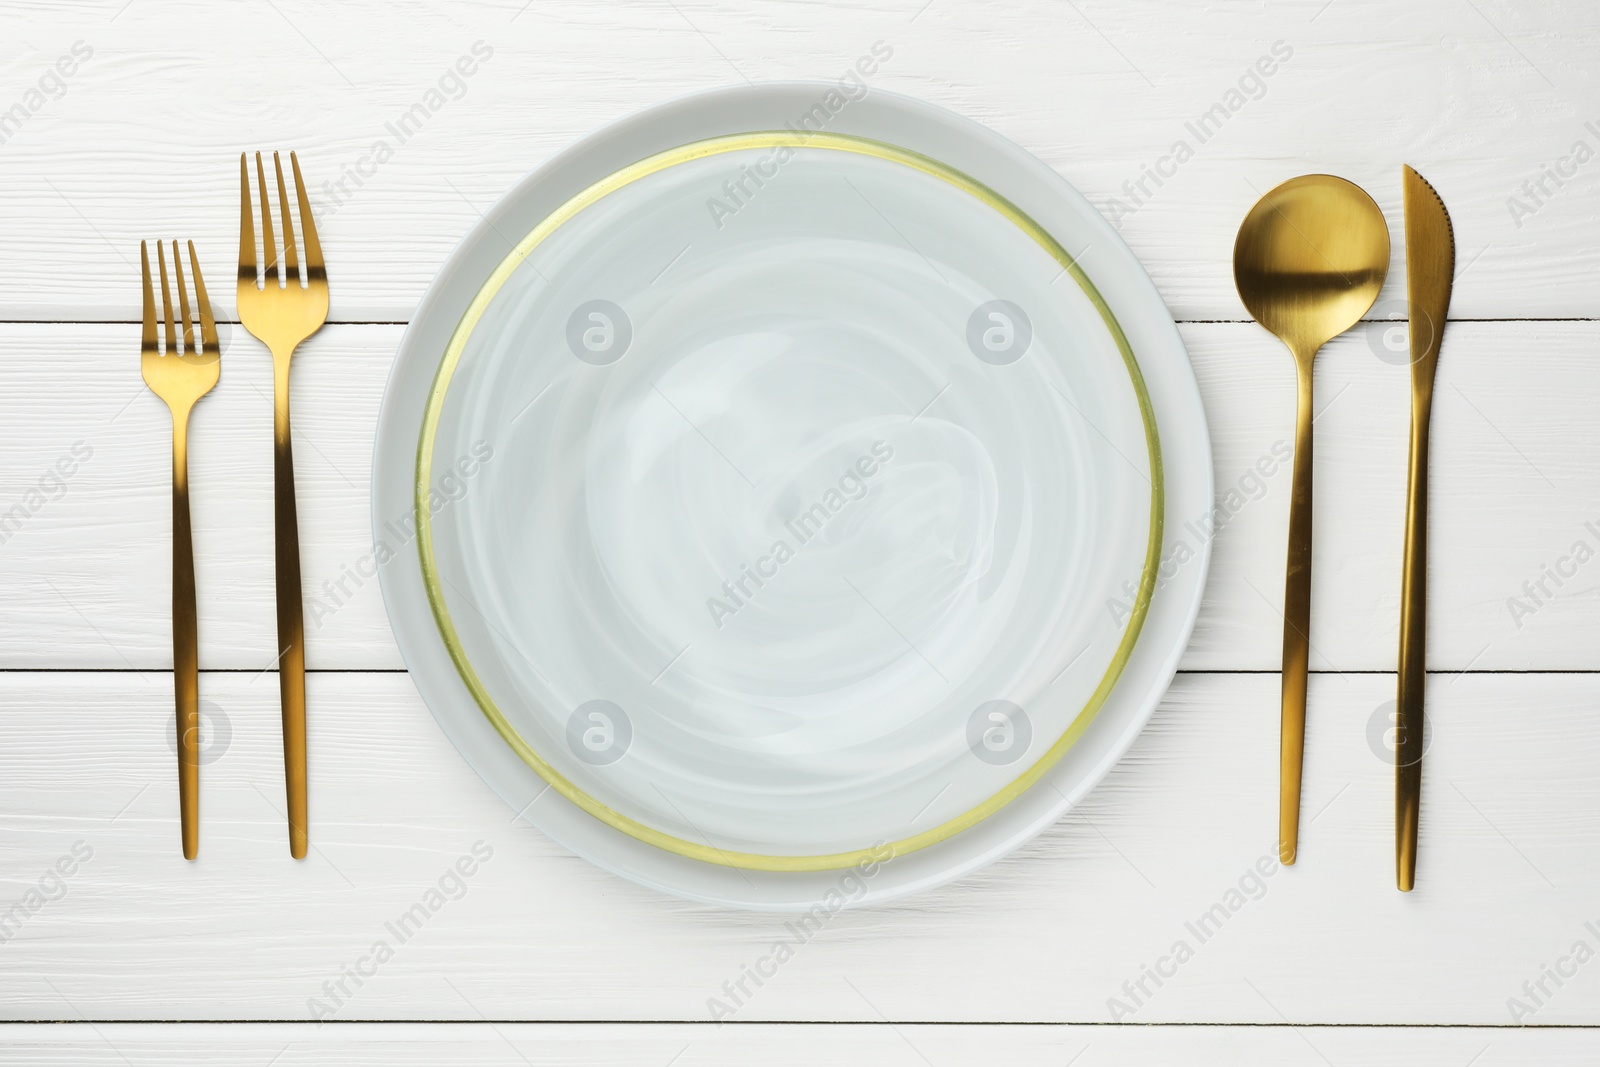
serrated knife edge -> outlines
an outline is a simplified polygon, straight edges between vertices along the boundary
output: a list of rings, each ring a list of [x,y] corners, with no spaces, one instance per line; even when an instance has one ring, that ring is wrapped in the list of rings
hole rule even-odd
[[[1455,260],[1455,244],[1450,216],[1437,192],[1415,169],[1405,165],[1403,184],[1408,295],[1412,365],[1415,370],[1426,369],[1430,374],[1442,339],[1452,291]]]

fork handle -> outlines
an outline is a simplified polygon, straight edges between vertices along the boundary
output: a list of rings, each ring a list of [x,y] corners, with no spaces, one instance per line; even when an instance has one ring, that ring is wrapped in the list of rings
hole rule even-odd
[[[1416,394],[1413,401],[1402,587],[1395,728],[1396,788],[1396,866],[1397,888],[1409,892],[1414,886],[1419,831],[1422,764],[1426,737],[1424,720],[1426,609],[1428,456],[1431,395]]]
[[[284,752],[285,778],[291,855],[298,860],[305,857],[308,844],[306,723],[302,592],[289,411],[289,365],[291,352],[274,355],[274,477],[276,602],[279,657],[278,661]]]
[[[189,409],[172,409],[173,437],[172,627],[174,647],[174,688],[182,851],[186,860],[195,860],[198,849],[199,815],[199,745],[198,648],[196,589],[187,472],[187,428]]]

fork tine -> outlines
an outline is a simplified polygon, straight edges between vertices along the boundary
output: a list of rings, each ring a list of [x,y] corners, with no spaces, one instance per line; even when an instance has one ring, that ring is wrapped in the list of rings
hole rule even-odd
[[[256,246],[252,212],[252,197],[249,179],[246,153],[241,152],[240,162],[241,192],[241,201],[238,279],[242,283],[247,282],[254,285],[257,277],[256,262]]]
[[[220,345],[215,322],[203,279],[193,240],[187,242],[196,294],[196,304],[200,323],[203,349],[204,353],[220,355]]]
[[[260,209],[263,233],[263,252],[266,263],[265,270],[265,284],[269,287],[276,287],[278,278],[278,252],[271,220],[271,204],[260,153],[258,152],[255,157],[261,200]]]
[[[187,291],[182,268],[182,260],[177,242],[173,240],[175,281],[183,330],[183,351],[191,355],[195,354],[194,333],[190,311]]]
[[[291,164],[295,181],[302,228],[302,240],[304,247],[308,280],[326,280],[325,267],[319,241],[306,191],[306,187],[299,168],[296,154],[291,150]]]
[[[163,315],[165,330],[165,355],[177,355],[177,339],[167,272],[164,257],[163,244],[157,241],[158,263],[161,280]]]
[[[284,240],[283,248],[286,280],[298,288],[299,278],[299,270],[290,203],[286,191],[284,177],[278,152],[274,151],[273,155],[276,174],[279,203],[281,209]]]
[[[142,352],[159,352],[159,346],[156,322],[154,297],[146,242],[141,240],[141,263],[143,298],[141,348]]]

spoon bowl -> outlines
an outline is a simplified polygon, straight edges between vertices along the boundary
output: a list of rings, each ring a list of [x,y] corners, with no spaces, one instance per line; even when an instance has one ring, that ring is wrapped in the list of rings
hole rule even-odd
[[[1284,342],[1298,358],[1308,359],[1327,341],[1353,327],[1373,304],[1386,279],[1390,253],[1388,227],[1380,210],[1368,194],[1348,180],[1329,175],[1306,175],[1289,180],[1261,197],[1241,224],[1233,256],[1238,294],[1254,319]]]
[[[1312,374],[1314,355],[1327,341],[1353,327],[1374,303],[1385,281],[1390,257],[1389,234],[1383,214],[1369,195],[1348,180],[1321,174],[1297,177],[1272,189],[1256,203],[1241,225],[1234,249],[1235,284],[1252,317],[1288,347],[1297,364],[1297,422],[1285,587],[1280,762],[1280,861],[1286,865],[1296,862],[1308,667],[1312,540]]]

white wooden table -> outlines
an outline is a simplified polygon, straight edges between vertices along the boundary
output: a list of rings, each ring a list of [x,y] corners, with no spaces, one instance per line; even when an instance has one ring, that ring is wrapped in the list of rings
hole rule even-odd
[[[1238,4],[877,0],[838,6],[791,0],[475,3],[144,0],[3,0],[0,24],[0,515],[21,504],[0,545],[0,917],[0,1063],[978,1063],[1580,1064],[1600,1055],[1600,664],[1600,7],[1580,0],[1331,0]],[[1211,418],[1218,492],[1235,512],[1218,536],[1205,605],[1182,672],[1142,739],[1084,808],[984,874],[892,907],[840,915],[720,1028],[707,1005],[783,932],[783,919],[687,906],[605,875],[517,821],[449,746],[403,671],[374,581],[328,591],[370,548],[367,490],[374,422],[391,356],[410,312],[453,244],[515,179],[585,132],[671,95],[739,80],[836,76],[880,40],[894,52],[871,84],[936,101],[1014,137],[1116,218],[1182,324]],[[1238,305],[1228,264],[1236,225],[1261,191],[1296,173],[1331,170],[1366,186],[1389,214],[1397,256],[1374,319],[1404,314],[1400,163],[1414,163],[1442,193],[1456,221],[1458,276],[1434,413],[1428,756],[1419,888],[1407,897],[1392,888],[1392,771],[1371,732],[1394,695],[1408,379],[1377,320],[1332,344],[1318,362],[1315,642],[1300,865],[1252,881],[1275,836],[1279,617],[1289,475],[1250,480],[1255,461],[1292,437],[1292,362]],[[313,855],[292,863],[284,844],[273,610],[269,359],[240,328],[226,327],[222,383],[194,414],[192,456],[204,679],[214,745],[203,773],[204,858],[180,859],[170,717],[168,420],[138,374],[138,240],[192,237],[229,319],[240,150],[294,147],[319,197],[334,296],[330,323],[297,357],[294,401],[310,669]],[[386,927],[478,843],[493,856],[390,960],[348,977]],[[1203,912],[1238,899],[1225,925],[1158,987],[1143,975]],[[477,45],[492,52],[468,79],[445,77]],[[421,102],[426,113],[402,143],[389,127]],[[1275,55],[1271,78],[1245,76]]]

